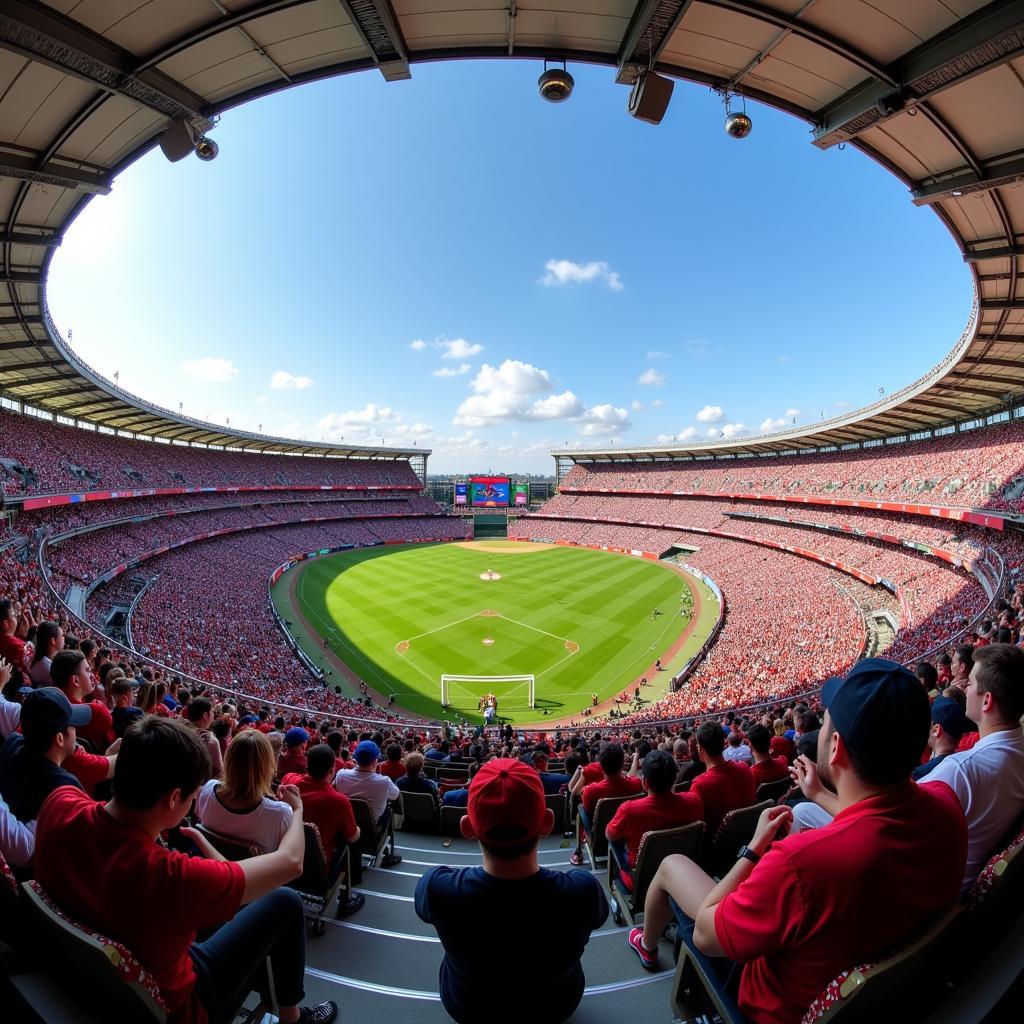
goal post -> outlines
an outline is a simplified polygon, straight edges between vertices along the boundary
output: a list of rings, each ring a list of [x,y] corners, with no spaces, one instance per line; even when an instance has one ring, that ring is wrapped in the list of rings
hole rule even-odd
[[[510,697],[522,687],[526,686],[528,708],[535,708],[535,678],[534,674],[491,676],[442,674],[441,679],[441,704],[446,707],[451,705],[453,696],[465,697],[472,701],[476,701],[487,692],[494,692],[499,701]],[[519,684],[510,691],[507,684]]]

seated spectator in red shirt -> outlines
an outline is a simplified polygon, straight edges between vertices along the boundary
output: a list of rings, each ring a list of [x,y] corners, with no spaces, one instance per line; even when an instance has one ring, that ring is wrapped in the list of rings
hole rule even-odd
[[[24,640],[16,635],[19,620],[12,600],[5,599],[0,601],[0,657],[22,672],[27,674],[29,668],[25,656],[26,652]]]
[[[642,786],[647,795],[643,799],[626,801],[618,809],[606,829],[606,835],[610,842],[626,845],[616,847],[622,864],[634,869],[642,836],[647,832],[679,827],[704,819],[705,811],[701,798],[692,792],[675,794],[672,790],[677,772],[675,761],[667,751],[653,750],[645,756],[642,766]],[[631,886],[631,880],[624,874],[623,882]],[[720,738],[723,734],[716,724],[710,723],[717,730]]]
[[[80,650],[65,649],[56,653],[50,665],[50,674],[54,686],[62,690],[72,704],[87,703],[91,710],[91,721],[80,731],[80,738],[91,744],[97,753],[105,750],[115,739],[111,714],[105,704],[97,700],[87,701],[94,688],[92,674],[87,660]]]
[[[402,747],[396,743],[390,743],[386,749],[386,759],[378,764],[378,772],[396,781],[406,774],[406,767],[402,760]],[[339,764],[339,768],[345,766]]]
[[[967,830],[960,804],[951,788],[943,784],[919,786],[909,780],[929,733],[929,704],[921,685],[909,671],[884,659],[865,659],[843,679],[830,679],[824,686],[825,721],[819,733],[818,772],[837,794],[838,815],[828,827],[783,836],[792,818],[789,807],[771,807],[762,814],[753,838],[726,877],[718,884],[687,857],[669,856],[660,865],[646,897],[644,927],[631,930],[628,942],[647,970],[657,970],[657,944],[671,916],[670,895],[687,919],[679,927],[682,940],[708,957],[727,957],[744,965],[737,994],[740,1008],[754,1024],[793,1024],[837,973],[863,961],[876,959],[914,938],[957,899],[967,854]]]
[[[625,776],[622,771],[624,760],[624,752],[621,746],[615,743],[605,743],[602,748],[598,759],[603,775],[600,781],[590,783],[583,788],[579,811],[582,827],[580,835],[582,841],[583,831],[590,832],[592,825],[592,821],[598,799],[605,797],[621,796],[639,793],[643,789],[642,781],[638,778]],[[570,856],[570,862],[577,866],[582,865],[582,847],[578,846]]]
[[[266,958],[270,958],[281,1021],[329,1024],[338,1016],[334,1002],[302,1008],[304,964],[304,911],[298,893],[282,887],[301,873],[304,848],[301,799],[296,789],[284,786],[282,796],[293,809],[292,823],[278,850],[237,863],[225,861],[195,829],[180,830],[203,854],[192,858],[158,844],[159,833],[179,825],[210,773],[209,755],[193,730],[180,720],[149,716],[127,729],[114,775],[112,800],[101,805],[70,786],[55,790],[41,811],[37,827],[36,876],[44,891],[70,916],[126,945],[157,981],[172,1024],[230,1021]],[[221,926],[205,943],[195,943],[197,930]],[[76,870],[68,871],[67,850],[75,851]]]
[[[783,756],[789,764],[796,758],[796,748],[792,740],[785,735],[786,725],[784,719],[775,719],[772,726],[774,735],[770,738],[770,753],[774,756]]]
[[[754,764],[751,770],[754,778],[755,788],[765,783],[774,782],[780,779],[789,778],[789,773],[787,760],[784,756],[772,757],[770,751],[771,737],[766,727],[759,724],[751,728],[748,737],[754,760]]]
[[[360,828],[356,825],[350,799],[333,788],[334,766],[334,751],[325,744],[317,744],[308,750],[306,755],[307,767],[305,774],[291,773],[283,777],[281,786],[295,785],[301,795],[305,819],[318,827],[330,878],[337,878],[345,847],[357,843],[360,837]],[[354,892],[348,902],[339,904],[336,915],[340,918],[348,916],[361,908],[365,902],[365,896]],[[359,857],[358,851],[353,851],[352,856]]]
[[[345,740],[345,736],[340,730],[332,730],[327,734],[326,743],[333,749],[335,756],[335,770],[350,769],[355,767],[354,761],[350,758],[348,749],[344,747]]]
[[[303,774],[306,770],[306,749],[309,739],[308,731],[300,727],[292,727],[285,733],[283,744],[284,748],[277,761],[277,774],[281,776],[291,773]]]
[[[213,723],[214,715],[213,704],[208,698],[198,697],[190,700],[186,706],[186,716],[189,723],[196,731],[201,741],[208,750],[211,760],[211,771],[213,777],[220,777],[223,769],[223,762],[220,744],[210,730]]]
[[[268,708],[262,706],[258,713],[258,720],[255,724],[255,728],[265,734],[267,734],[274,730],[274,726],[270,719],[270,712]]]
[[[708,839],[712,839],[726,813],[732,810],[751,806],[756,802],[754,778],[750,768],[745,764],[726,761],[723,756],[724,744],[724,735],[718,723],[708,721],[701,725],[697,732],[698,753],[707,770],[693,780],[690,790],[702,799]]]

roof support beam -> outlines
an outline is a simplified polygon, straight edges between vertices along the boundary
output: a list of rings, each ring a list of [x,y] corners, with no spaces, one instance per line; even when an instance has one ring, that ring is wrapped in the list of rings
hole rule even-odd
[[[77,375],[76,372],[70,369],[63,372],[46,375],[29,379],[8,381],[3,385],[6,387],[27,387],[57,381],[65,381]],[[8,375],[12,373],[17,373],[17,369],[1,369],[0,375]],[[47,366],[55,364],[43,364]]]
[[[1024,9],[1017,0],[996,0],[920,46],[886,69],[896,88],[876,78],[869,78],[820,110],[814,132],[814,144],[823,149],[854,138],[868,128],[889,118],[905,108],[957,83],[1011,60],[1024,53]]]
[[[36,284],[40,283],[40,271],[11,270],[9,271],[0,271],[0,283],[25,284]]]
[[[110,178],[94,171],[52,162],[43,162],[39,155],[22,150],[17,152],[8,150],[9,144],[0,143],[0,176],[14,178],[38,184],[49,185],[83,192],[107,195],[111,191]]]
[[[0,343],[0,352],[17,350],[45,345],[46,341],[37,341],[27,339],[15,341],[5,342]],[[25,322],[18,318],[6,318],[0,318],[0,324],[10,326],[19,325]],[[39,318],[28,318],[28,322],[39,322]]]
[[[45,230],[38,233],[26,231],[0,231],[0,243],[5,244],[48,247],[58,247],[62,241],[62,234],[49,230]]]
[[[917,396],[911,401],[916,404],[925,406],[931,408],[939,409],[956,417],[961,417],[965,414],[973,414],[971,410],[959,406]],[[920,429],[927,429],[923,427]]]
[[[73,415],[80,418],[87,418],[98,412],[108,409],[113,409],[122,404],[119,400],[109,399],[105,399],[101,401],[95,401],[80,405],[75,408]]]
[[[66,372],[76,373],[76,371],[71,368],[57,357],[51,360],[46,360],[16,364],[12,364],[9,366],[0,366],[0,374],[7,374],[40,369],[53,368],[64,368]]]
[[[617,58],[616,80],[617,84],[633,84],[640,73],[654,66],[677,27],[691,5],[692,0],[638,0],[618,51]]]
[[[1008,387],[1024,389],[1024,378],[1015,378],[984,372],[983,377],[985,382],[1008,385]],[[968,386],[970,381],[976,378],[970,368],[966,367],[962,370],[952,374],[945,378],[953,387]],[[1017,368],[1022,368],[1018,364]]]
[[[979,304],[979,309],[984,311],[1020,310],[1024,308],[1024,300],[1016,299],[992,299],[990,300],[982,300]],[[1024,336],[1019,339],[1024,341]]]
[[[367,47],[386,81],[408,80],[412,77],[408,57],[408,48],[390,0],[338,0]]]
[[[127,98],[171,119],[181,118],[196,122],[208,122],[206,103],[202,98],[169,76],[153,68],[137,71],[138,57],[81,24],[34,0],[5,0],[0,16],[0,46],[26,56],[93,85],[109,93]]]
[[[985,162],[980,173],[961,167],[917,182],[911,191],[912,202],[918,207],[949,199],[988,191],[1024,180],[1024,158],[1015,153],[994,158]]]
[[[50,401],[54,399],[71,395],[80,394],[82,389],[79,385],[74,387],[65,387],[41,392],[23,393],[18,393],[18,397],[23,401],[30,404],[40,401]],[[8,385],[9,388],[22,388],[29,387],[28,383],[20,385]],[[73,414],[62,410],[62,414],[68,415],[69,419]],[[30,382],[32,386],[38,382]]]
[[[963,255],[964,263],[975,264],[985,260],[1011,258],[1024,255],[1024,243],[1010,246],[1002,246],[987,248],[970,247]]]

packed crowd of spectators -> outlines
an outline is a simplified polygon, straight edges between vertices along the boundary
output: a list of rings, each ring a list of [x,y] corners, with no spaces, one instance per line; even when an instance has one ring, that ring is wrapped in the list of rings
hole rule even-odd
[[[0,409],[0,460],[13,460],[28,471],[28,475],[0,466],[0,488],[7,495],[41,494],[152,487],[258,485],[351,485],[420,487],[420,482],[406,460],[395,461],[246,454],[143,441],[58,424],[53,421]]]
[[[576,464],[563,482],[562,488],[682,491],[705,494],[756,493],[785,497],[800,494],[844,498],[864,498],[1013,511],[1024,509],[1024,499],[1004,497],[1015,492],[1024,476],[1024,423],[1016,421],[983,429],[951,433],[936,439],[853,450],[769,458],[660,462],[653,468],[620,463]]]

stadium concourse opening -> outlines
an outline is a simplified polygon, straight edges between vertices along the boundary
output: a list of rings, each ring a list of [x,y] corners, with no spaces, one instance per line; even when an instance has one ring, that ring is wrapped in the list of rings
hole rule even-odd
[[[1017,1021],[1024,931],[1024,355],[1024,63],[1024,6],[1017,0],[893,3],[708,0],[550,4],[323,3],[318,0],[56,4],[9,0],[0,19],[0,165],[3,244],[0,248],[0,1019],[5,1021],[226,1021],[238,1016],[331,1024],[341,1003],[346,1019],[649,1021]],[[747,137],[766,103],[806,121],[815,147],[857,150],[891,172],[948,232],[974,296],[966,327],[935,365],[910,383],[880,381],[877,402],[851,409],[810,388],[817,423],[768,418],[758,435],[709,402],[696,426],[644,444],[556,449],[557,495],[509,523],[509,543],[530,555],[465,549],[476,529],[424,493],[430,450],[383,399],[329,420],[319,442],[209,421],[136,395],[86,363],[51,318],[47,292],[50,263],[85,206],[146,152],[212,160],[242,102],[356,70],[382,76],[389,95],[438,59],[533,59],[545,99],[567,100],[584,63],[629,89],[628,114],[661,122],[676,79],[715,89],[730,138]],[[517,627],[487,650],[470,635],[470,668],[515,651],[548,660],[567,720],[483,731],[415,712],[384,659],[417,631],[398,619],[447,622],[459,601],[502,613],[466,621]],[[536,392],[501,406],[515,422],[571,422],[585,442],[621,436],[634,402],[590,404],[535,373]],[[664,233],[681,194],[713,207],[702,185],[635,188],[665,178],[640,141],[623,145],[631,205],[654,196],[655,216],[622,215],[628,232]],[[350,150],[379,156],[357,195],[397,263],[403,234],[377,217],[399,197],[374,187],[391,151],[354,136]],[[551,289],[598,283],[608,296],[630,292],[615,267],[551,255]],[[238,167],[237,192],[246,193],[251,165],[303,145],[317,119],[280,120]],[[174,304],[203,343],[221,336],[206,277]],[[215,203],[191,200],[189,264],[219,228]],[[451,358],[432,377],[461,377],[467,339],[418,339],[420,351]],[[876,293],[829,298],[845,312],[824,317],[802,288],[798,311],[833,330]],[[192,370],[229,385],[240,368],[203,349]],[[747,247],[741,236],[716,260],[711,238],[694,247],[716,275]],[[275,393],[306,391],[311,375],[268,367]],[[488,367],[455,426],[478,431]],[[161,345],[132,320],[130,354],[152,357]],[[418,675],[432,688],[449,668],[450,643]],[[567,654],[523,640],[539,629],[580,646]],[[252,230],[271,233],[275,205],[259,195]],[[924,281],[918,252],[896,278],[907,292]],[[306,249],[291,259],[307,291],[318,262]],[[654,363],[628,371],[639,388],[660,386]],[[759,306],[756,265],[747,265],[742,301]],[[819,241],[855,228],[822,214]],[[895,241],[883,222],[871,244],[877,260]],[[500,501],[502,478],[481,478],[481,499]],[[564,680],[590,657],[600,666],[570,688]],[[382,420],[408,443],[376,444]],[[488,180],[496,208],[522,210]],[[895,359],[908,340],[897,331],[885,341]],[[340,432],[370,422],[360,445]],[[233,282],[217,265],[218,301]],[[588,692],[600,674],[613,696]],[[330,235],[310,216],[304,235]]]

